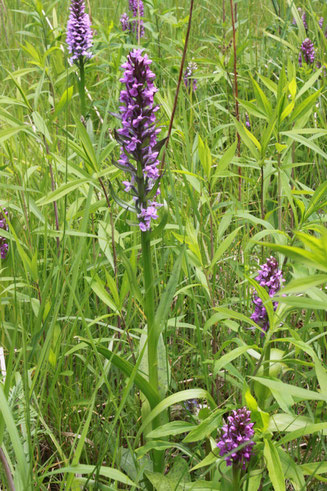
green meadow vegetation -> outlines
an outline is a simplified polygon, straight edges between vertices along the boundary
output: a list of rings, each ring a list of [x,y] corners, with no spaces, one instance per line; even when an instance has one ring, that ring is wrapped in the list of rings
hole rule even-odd
[[[327,61],[327,6],[323,0],[142,0],[119,1],[85,0],[85,10],[91,21],[82,36],[91,35],[84,52],[75,52],[82,40],[75,31],[84,1],[72,0],[76,23],[68,27],[70,0],[0,0],[0,455],[0,489],[12,491],[47,490],[117,490],[319,491],[327,489],[327,227]],[[120,20],[124,12],[130,17],[123,25]]]

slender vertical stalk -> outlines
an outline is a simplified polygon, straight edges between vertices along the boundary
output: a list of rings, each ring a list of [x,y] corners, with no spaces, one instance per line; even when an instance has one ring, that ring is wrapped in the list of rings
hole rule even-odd
[[[78,66],[79,66],[79,73],[80,77],[78,81],[78,86],[80,98],[81,112],[81,114],[85,120],[86,116],[86,107],[85,86],[85,71],[84,60],[81,59]]]
[[[98,179],[104,193],[109,212],[110,217],[111,235],[111,241],[113,258],[114,268],[115,279],[116,283],[117,291],[119,291],[118,270],[117,255],[116,250],[115,239],[114,235],[115,230],[114,226],[112,209],[107,191],[103,181],[100,177]],[[120,330],[121,328],[121,317],[119,314],[117,325]],[[129,339],[129,335],[128,333],[128,337]]]
[[[194,0],[191,0],[190,7],[188,25],[184,46],[182,58],[180,68],[178,80],[174,101],[173,108],[170,120],[166,142],[163,151],[162,159],[160,169],[160,174],[161,176],[164,168],[165,156],[172,130],[173,123],[177,105],[178,98],[183,72],[184,65],[186,57],[187,50],[192,21],[193,10],[194,4]]]
[[[233,41],[234,63],[234,88],[235,110],[235,117],[239,122],[239,113],[238,92],[237,66],[237,55],[236,36],[236,32],[234,16],[234,9],[233,0],[230,0],[231,15],[233,35]],[[240,202],[241,200],[242,191],[241,189],[242,183],[241,170],[241,166],[238,169],[239,180],[238,181],[238,196]],[[240,158],[240,136],[237,131],[237,154]]]
[[[239,491],[240,489],[240,469],[238,465],[237,464],[233,464],[232,468],[233,476],[233,491]]]
[[[141,233],[142,258],[143,262],[144,288],[144,298],[145,302],[144,306],[147,323],[148,343],[148,359],[149,381],[153,388],[157,391],[158,389],[158,373],[157,350],[157,342],[156,335],[154,331],[154,320],[155,306],[153,276],[151,253],[150,231],[142,232]]]
[[[262,160],[261,165],[261,197],[260,195],[261,201],[261,217],[263,221],[265,216],[264,211],[264,163]]]
[[[148,362],[149,382],[155,391],[159,392],[158,379],[158,360],[157,353],[158,339],[155,330],[154,320],[155,314],[155,292],[153,278],[153,273],[151,253],[150,231],[141,232],[141,241],[143,265],[144,285],[144,305],[147,324],[147,337],[148,341],[147,345],[148,355]],[[154,450],[153,453],[153,463],[155,472],[163,472],[164,464],[164,451]],[[159,417],[153,420],[152,426],[154,430],[156,428],[160,425],[160,419]]]
[[[51,187],[52,193],[55,189],[55,182],[52,165],[50,159],[50,151],[45,136],[43,136],[43,139],[47,156],[49,157],[49,169],[51,181]],[[55,218],[55,222],[57,233],[59,230],[59,224],[58,207],[56,199],[53,203]],[[57,250],[57,254],[59,258],[60,250],[60,242],[59,235],[58,234],[56,238]]]
[[[225,0],[223,0],[222,5],[222,13],[223,31],[223,53],[225,50],[225,27],[226,15],[225,4]]]
[[[140,7],[139,9],[140,4],[140,0],[137,0],[137,41],[138,45],[140,42],[141,34],[141,30],[140,13]]]
[[[11,491],[15,491],[15,487],[13,477],[11,473],[10,467],[8,463],[7,459],[1,447],[0,448],[0,460],[2,464],[3,468],[5,474],[7,479],[8,489]]]
[[[278,169],[278,176],[277,174],[278,183],[278,229],[282,231],[282,200],[281,181],[281,157],[279,151],[278,153],[277,161]]]

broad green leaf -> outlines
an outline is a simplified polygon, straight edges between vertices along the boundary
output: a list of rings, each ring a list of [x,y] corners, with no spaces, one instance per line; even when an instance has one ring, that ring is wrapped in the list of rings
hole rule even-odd
[[[90,179],[86,178],[84,179],[77,179],[66,183],[61,186],[40,199],[35,203],[38,205],[43,206],[47,204],[51,203],[54,201],[56,201],[70,193],[81,186],[81,185],[85,183]]]
[[[258,161],[260,160],[260,154],[261,146],[257,139],[247,130],[243,124],[239,122],[236,118],[233,118],[233,121],[240,136],[243,141],[250,151],[253,157]]]
[[[45,122],[41,115],[36,111],[35,110],[32,114],[33,121],[37,130],[45,137],[48,142],[52,143],[52,139],[51,139],[49,131]]]
[[[20,481],[18,484],[21,486],[21,489],[30,489],[30,465],[26,459],[24,451],[23,444],[18,433],[15,421],[11,410],[8,404],[2,385],[0,385],[0,411],[8,433],[10,438],[10,442],[14,451],[16,459],[17,464],[16,471],[18,474]]]
[[[302,428],[300,428],[290,432],[285,436],[278,441],[278,445],[282,445],[287,444],[287,443],[302,437],[306,435],[310,435],[315,433],[320,432],[325,436],[327,435],[327,423],[320,423],[312,424],[314,423],[308,424],[309,423],[306,424],[302,423]]]
[[[53,112],[52,118],[56,118],[60,113],[69,103],[72,97],[73,93],[73,86],[71,86],[67,88],[62,95],[58,103],[56,104],[54,114]]]
[[[147,437],[151,439],[160,438],[167,436],[173,436],[188,432],[198,427],[191,423],[186,422],[176,420],[178,421],[173,421],[159,427],[153,430],[147,434]]]
[[[212,158],[210,150],[206,141],[203,142],[199,134],[198,137],[198,151],[200,162],[203,168],[205,174],[208,179],[210,179],[212,163]]]
[[[267,97],[259,85],[254,78],[250,75],[251,80],[252,82],[257,104],[266,114],[269,118],[270,117],[272,112],[272,108],[270,103]]]
[[[218,247],[218,248],[215,253],[209,268],[211,270],[223,255],[226,250],[229,249],[234,240],[242,226],[240,226],[231,232]]]
[[[300,134],[295,130],[289,130],[291,131],[287,131],[281,132],[281,135],[283,135],[287,136],[301,144],[302,144],[308,148],[309,148],[322,157],[326,160],[327,158],[327,154],[316,144],[311,141]]]
[[[286,491],[285,483],[285,479],[282,468],[280,460],[279,455],[272,441],[270,440],[264,439],[264,455],[266,462],[270,479],[271,479],[272,484],[275,491]]]
[[[155,317],[154,323],[156,330],[157,338],[158,338],[163,329],[168,316],[171,309],[171,305],[176,292],[176,289],[178,284],[182,263],[184,256],[184,248],[183,248],[175,263],[165,290],[161,297],[160,301]]]
[[[89,474],[94,474],[99,473],[100,475],[105,477],[116,482],[122,483],[130,486],[134,486],[138,488],[139,486],[135,483],[127,476],[120,471],[111,467],[102,466],[98,467],[93,465],[78,464],[60,468],[50,472],[45,475],[45,478],[49,476],[63,473],[67,473],[82,474],[82,475]]]
[[[284,392],[288,393],[289,395],[302,401],[307,400],[318,400],[327,401],[327,394],[320,393],[292,385],[287,384],[279,381],[261,377],[250,377],[254,380],[259,382],[270,389],[283,393]]]
[[[94,278],[89,277],[85,277],[86,280],[90,285],[95,294],[114,312],[117,314],[119,313],[118,307],[113,300],[106,289],[101,279],[96,275]]]
[[[219,160],[214,174],[212,177],[212,187],[214,187],[217,180],[222,174],[226,169],[234,157],[237,145],[237,141],[235,141],[225,152]]]
[[[85,152],[88,158],[88,160],[90,164],[94,171],[98,172],[99,171],[98,164],[95,151],[90,138],[84,126],[80,121],[76,121],[76,125],[78,132],[78,134]]]
[[[320,285],[323,283],[327,283],[327,274],[315,274],[317,275],[303,277],[292,280],[287,286],[283,287],[282,291],[283,295],[291,293],[305,293],[309,289],[316,286]]]
[[[306,98],[306,99],[296,106],[291,117],[289,121],[290,123],[297,122],[295,121],[305,115],[308,111],[312,110],[315,106],[316,101],[319,96],[321,91],[320,90],[312,94]]]
[[[321,73],[324,68],[325,67],[322,67],[317,70],[313,72],[313,74],[310,78],[303,86],[299,91],[297,96],[297,100],[298,99],[306,92],[312,87],[314,86],[314,85],[321,75]],[[294,2],[293,4],[295,11],[296,9]],[[292,1],[293,0],[288,0],[288,2]],[[304,34],[303,39],[306,37]],[[302,24],[303,26],[303,21]]]
[[[309,418],[304,416],[294,415],[283,413],[272,414],[270,418],[269,430],[273,432],[280,432],[278,433],[287,432],[293,432],[296,430],[302,429],[309,426],[313,421]]]
[[[305,491],[306,485],[303,473],[299,465],[296,464],[289,453],[284,451],[279,446],[277,450],[279,455],[285,477],[285,478],[290,480],[294,487],[294,491]]]
[[[136,436],[136,441],[137,441],[145,428],[160,414],[171,406],[190,399],[206,399],[211,407],[214,409],[216,406],[216,404],[212,397],[206,390],[202,389],[190,389],[188,390],[180,391],[166,398],[159,403],[151,412],[142,423],[142,425],[138,432]]]
[[[216,307],[214,310],[223,314],[228,318],[237,319],[253,326],[262,331],[262,328],[251,319],[240,313],[229,309],[224,307]]]
[[[16,127],[12,128],[9,128],[0,130],[0,144],[4,143],[5,141],[13,136],[18,133],[22,131],[26,131],[26,128],[24,127]]]
[[[241,346],[227,353],[214,362],[214,375],[218,375],[217,374],[222,368],[248,351],[249,349],[256,348],[256,345],[249,346],[247,345],[245,346]]]
[[[221,417],[223,410],[218,410],[213,412],[210,416],[204,419],[198,426],[191,430],[189,434],[184,438],[183,442],[188,443],[203,440],[207,437],[214,431],[218,428]]]
[[[212,451],[202,460],[191,469],[192,471],[206,466],[211,465],[216,462],[216,463],[220,463],[218,462],[222,460],[221,459],[219,455],[220,449],[219,451],[218,447],[216,451]]]
[[[318,461],[316,462],[308,463],[300,465],[300,469],[301,469],[304,475],[310,475],[314,476],[315,475],[319,475],[327,473],[327,461],[320,462]]]

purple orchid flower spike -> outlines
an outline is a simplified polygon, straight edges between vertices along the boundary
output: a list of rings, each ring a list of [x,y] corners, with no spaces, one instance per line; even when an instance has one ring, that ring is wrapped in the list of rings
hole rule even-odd
[[[157,90],[153,83],[155,75],[150,68],[152,62],[142,49],[135,49],[128,55],[127,60],[122,66],[124,73],[120,80],[125,86],[120,95],[120,117],[123,127],[117,130],[116,137],[121,146],[121,152],[119,160],[113,163],[130,174],[130,180],[123,182],[126,192],[133,194],[140,229],[144,232],[150,229],[151,221],[158,218],[157,210],[161,205],[156,202],[156,197],[160,194],[159,187],[159,162],[158,157],[163,141],[157,142],[157,136],[160,131],[156,126],[156,113],[160,107],[154,103],[154,96]]]
[[[303,42],[301,46],[301,48],[299,56],[299,65],[302,66],[303,62],[303,61],[308,64],[313,64],[315,59],[315,51],[314,46],[312,42],[309,38],[306,38]]]
[[[197,88],[197,80],[194,78],[192,78],[194,74],[194,73],[197,69],[198,68],[196,63],[194,62],[190,62],[187,67],[184,73],[184,84],[187,89],[188,89],[192,88],[193,92],[195,92]]]
[[[120,19],[122,30],[123,31],[125,31],[130,30],[131,26],[130,27],[130,22],[128,14],[126,12],[124,13],[123,13]]]
[[[3,237],[1,234],[1,230],[8,231],[8,222],[7,224],[8,211],[4,208],[0,209],[0,249],[1,259],[5,259],[7,255],[9,247],[7,238]]]
[[[67,36],[66,40],[69,52],[72,55],[70,59],[70,63],[84,63],[85,59],[90,59],[92,55],[91,49],[92,45],[93,33],[91,29],[91,25],[89,15],[85,11],[85,5],[84,0],[72,0],[70,7],[70,14],[67,26]]]
[[[220,434],[220,439],[216,446],[220,449],[220,456],[227,455],[225,459],[228,467],[234,464],[239,464],[244,470],[246,467],[246,463],[250,460],[253,450],[254,443],[252,439],[254,435],[254,431],[253,429],[254,423],[252,423],[250,418],[251,414],[249,410],[245,407],[241,408],[242,409],[233,410],[231,415],[227,419],[227,424],[222,427]],[[242,448],[236,449],[242,445]]]
[[[134,19],[131,23],[131,30],[136,33],[137,39],[138,43],[140,39],[140,38],[144,36],[144,26],[143,22],[144,12],[144,8],[143,1],[141,0],[129,0],[129,9],[133,15]]]
[[[265,288],[270,297],[272,297],[281,289],[281,285],[284,280],[282,276],[282,271],[278,269],[278,264],[276,259],[272,256],[267,259],[266,263],[262,265],[257,277],[256,276],[256,280],[260,285],[261,287]],[[269,321],[267,312],[262,300],[256,293],[253,298],[253,302],[255,306],[255,310],[251,317],[264,331],[267,331],[269,327]],[[274,310],[276,310],[277,306],[277,302],[273,302]]]

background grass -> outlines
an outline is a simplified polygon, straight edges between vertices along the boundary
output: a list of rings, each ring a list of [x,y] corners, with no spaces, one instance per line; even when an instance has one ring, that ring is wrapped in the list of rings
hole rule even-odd
[[[170,421],[198,422],[214,415],[214,427],[207,426],[198,439],[182,443],[185,433],[172,435],[165,456],[165,469],[171,481],[158,484],[151,472],[151,461],[146,448],[142,457],[134,451],[147,442],[134,439],[147,409],[140,391],[112,364],[82,341],[100,342],[135,365],[144,344],[144,322],[139,231],[132,214],[118,207],[111,197],[109,210],[96,173],[101,173],[107,191],[109,180],[121,198],[123,175],[110,162],[120,154],[112,132],[120,123],[109,113],[118,112],[121,66],[134,41],[120,29],[119,16],[128,9],[127,1],[112,2],[93,0],[88,6],[95,32],[94,56],[87,66],[86,85],[89,93],[87,133],[94,146],[94,163],[86,156],[84,132],[77,125],[80,110],[75,68],[68,65],[65,32],[68,14],[68,1],[39,2],[11,0],[1,4],[0,204],[10,212],[9,255],[1,264],[0,290],[1,322],[0,344],[4,348],[7,373],[1,388],[0,438],[18,489],[132,489],[130,482],[99,467],[114,468],[145,489],[148,477],[156,489],[188,489],[187,481],[206,481],[209,489],[226,489],[220,479],[225,465],[215,458],[206,466],[190,470],[211,453],[224,412],[212,413],[205,401],[186,407],[181,400],[169,407]],[[317,20],[327,14],[324,2],[312,0],[294,5],[305,7],[310,31],[306,34],[301,24],[293,25],[292,1],[244,1],[237,3],[237,64],[241,123],[248,110],[252,133],[260,143],[270,118],[260,116],[260,97],[250,77],[257,81],[274,111],[277,104],[271,85],[280,83],[286,95],[283,108],[290,99],[289,85],[294,78],[299,96],[294,110],[310,96],[306,113],[286,118],[279,132],[296,130],[305,141],[280,134],[281,152],[282,228],[278,231],[278,152],[276,134],[272,134],[264,154],[256,160],[243,136],[239,158],[234,148],[236,140],[232,35],[229,1],[225,3],[226,19],[223,23],[222,2],[196,1],[187,58],[197,63],[198,91],[189,94],[182,86],[161,186],[161,200],[168,215],[166,227],[152,241],[157,300],[161,299],[183,245],[186,249],[174,297],[160,345],[160,387],[164,397],[188,388],[205,388],[223,411],[244,405],[247,386],[270,417],[270,426],[259,431],[257,450],[250,469],[260,469],[259,477],[249,471],[242,489],[281,489],[269,470],[281,459],[286,489],[326,489],[326,429],[300,434],[283,443],[284,436],[295,430],[298,417],[307,417],[305,425],[326,422],[326,400],[287,399],[283,390],[271,393],[263,385],[250,382],[258,359],[269,343],[232,312],[249,317],[253,311],[251,279],[272,250],[257,243],[262,240],[279,246],[275,252],[287,283],[299,278],[298,286],[288,294],[298,299],[279,305],[272,347],[282,350],[283,364],[275,374],[264,374],[296,387],[324,393],[326,386],[326,295],[326,243],[316,226],[326,224],[326,96],[324,67],[317,78],[317,67],[298,67],[299,46],[307,35],[314,41],[317,61],[325,62],[326,40]],[[172,109],[188,18],[189,1],[144,1],[146,35],[141,44],[154,62],[162,137],[166,135]],[[297,246],[310,251],[312,236],[321,240],[321,257],[291,256],[282,246]],[[241,345],[253,348],[215,370],[215,362]],[[273,456],[271,466],[263,456],[262,434],[269,437],[280,453]],[[111,215],[117,249],[117,264],[111,246]],[[238,195],[238,167],[242,174],[241,201]],[[142,360],[139,370],[146,374],[147,368]],[[299,233],[306,233],[306,241],[301,243]],[[252,114],[245,102],[254,102]],[[275,430],[273,415],[280,415]],[[317,130],[301,134],[303,127]],[[281,413],[289,418],[283,427]],[[261,165],[265,178],[261,188]]]

